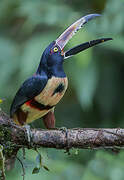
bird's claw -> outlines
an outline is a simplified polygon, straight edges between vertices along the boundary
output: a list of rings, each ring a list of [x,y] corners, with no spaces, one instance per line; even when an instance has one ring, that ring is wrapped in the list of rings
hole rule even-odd
[[[67,137],[68,129],[66,127],[62,127],[59,129],[63,132],[61,133],[65,133]]]
[[[68,139],[68,129],[65,127],[61,127],[60,130],[62,130],[62,133],[65,133],[66,142],[66,146],[65,151],[66,149],[65,154],[66,152],[69,156],[70,154],[70,149]]]

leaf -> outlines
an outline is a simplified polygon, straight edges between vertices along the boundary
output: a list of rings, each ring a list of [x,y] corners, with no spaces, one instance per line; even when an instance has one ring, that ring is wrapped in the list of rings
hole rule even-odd
[[[0,99],[0,104],[4,102],[2,101],[4,100]]]
[[[32,174],[38,174],[40,170],[40,168],[36,167],[35,167],[32,172]]]
[[[38,154],[36,158],[36,160],[37,166],[33,169],[32,174],[36,174],[39,173],[40,169],[43,168],[48,171],[50,171],[48,167],[42,164],[42,158],[41,154],[37,151],[36,151]]]
[[[44,165],[43,164],[43,168],[48,171],[50,171],[48,167]]]
[[[75,155],[78,155],[79,153],[79,149],[76,149],[75,151]]]
[[[0,154],[3,150],[3,147],[4,146],[0,145]]]
[[[42,157],[40,153],[39,152],[36,158],[37,167],[41,168],[42,166]]]

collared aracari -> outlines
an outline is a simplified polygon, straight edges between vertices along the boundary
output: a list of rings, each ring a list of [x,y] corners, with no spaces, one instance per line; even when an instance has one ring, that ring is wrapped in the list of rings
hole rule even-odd
[[[47,48],[44,51],[41,58],[40,63],[37,70],[35,74],[29,78],[22,84],[20,88],[17,92],[11,106],[10,111],[10,116],[16,124],[20,125],[24,125],[30,123],[35,120],[42,117],[46,128],[54,128],[55,126],[55,122],[54,109],[56,105],[60,100],[63,96],[67,88],[68,84],[68,80],[65,73],[63,69],[63,64],[64,60],[84,50],[103,42],[110,40],[112,40],[112,38],[102,38],[95,40],[90,41],[76,46],[64,52],[63,50],[66,44],[81,27],[90,20],[98,16],[101,16],[98,14],[90,14],[88,15],[83,17],[78,20],[66,29],[58,38],[58,39],[49,44]]]

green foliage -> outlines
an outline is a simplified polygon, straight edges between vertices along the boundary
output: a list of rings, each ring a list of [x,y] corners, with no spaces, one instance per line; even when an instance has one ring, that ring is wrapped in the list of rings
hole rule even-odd
[[[22,82],[36,71],[42,52],[49,43],[57,38],[64,30],[68,26],[80,17],[89,13],[94,13],[98,12],[104,15],[91,21],[81,30],[76,35],[67,45],[67,49],[79,44],[80,43],[101,37],[112,37],[114,41],[107,42],[85,51],[65,62],[64,67],[66,73],[69,79],[69,87],[62,101],[57,106],[55,110],[57,122],[56,126],[77,127],[124,127],[124,115],[123,111],[124,105],[124,85],[123,81],[124,71],[124,44],[124,20],[123,16],[124,8],[124,0],[105,0],[101,1],[97,0],[92,1],[76,0],[78,1],[43,0],[10,0],[1,0],[0,3],[0,98],[5,100],[0,105],[1,108],[8,112],[9,112],[9,107],[16,92]],[[87,180],[113,180],[117,179],[120,180],[124,179],[123,166],[124,153],[122,151],[118,156],[104,151],[95,154],[89,150],[81,151],[75,156],[73,152],[69,157],[61,151],[49,150],[48,156],[45,154],[42,159],[44,168],[41,168],[38,174],[32,174],[32,169],[35,167],[40,168],[40,164],[38,165],[35,161],[36,153],[32,151],[28,151],[26,154],[26,163],[23,159],[26,169],[26,180],[35,178],[36,179],[63,179],[68,180],[72,179]],[[16,161],[16,167],[12,171],[8,173],[7,180],[15,179],[17,180],[22,179],[21,174],[22,172],[20,164]],[[39,127],[43,127],[40,119],[39,121],[34,122],[32,126]],[[50,172],[46,172],[47,166],[50,170]],[[20,158],[22,153],[19,153]]]
[[[32,174],[31,172],[36,154],[35,152],[28,150],[27,153],[28,153],[27,158],[30,157],[28,161],[26,163],[25,161],[26,174],[25,178],[26,180],[36,178],[37,180],[44,179],[49,179],[47,180],[54,179],[59,179],[70,180],[74,179],[81,180],[91,180],[89,179],[98,180],[114,180],[118,179],[119,180],[123,180],[124,178],[124,164],[123,166],[124,158],[124,153],[122,150],[119,154],[115,154],[111,152],[103,151],[97,151],[94,157],[92,157],[92,160],[86,162],[84,161],[79,163],[79,161],[76,161],[77,155],[74,155],[74,152],[72,152],[71,156],[67,157],[62,151],[58,152],[57,150],[52,151],[50,150],[48,155],[43,151],[41,152],[43,156],[44,161],[48,164],[47,165],[50,169],[50,171],[48,172],[42,168],[38,173],[39,174]],[[15,180],[20,180],[22,179],[21,174],[21,170],[20,166],[18,162],[16,162],[16,174],[14,174],[14,170],[10,171],[12,172],[7,173],[7,178]],[[85,152],[81,154],[80,153],[82,152],[79,152],[78,156],[83,159],[83,155],[87,157],[88,160],[88,154],[86,155]],[[91,154],[91,151],[87,152]]]
[[[94,159],[90,161],[84,174],[82,180],[89,180],[90,178],[96,180],[114,180],[118,179],[119,180],[123,180],[124,178],[124,167],[123,163],[124,159],[124,152],[122,152],[119,154],[113,155],[109,153],[102,151],[104,152],[97,152],[95,157]]]
[[[1,180],[3,178],[5,178],[5,159],[3,155],[3,147],[4,146],[0,145],[0,176]]]
[[[33,169],[32,174],[38,174],[41,168],[43,168],[48,171],[49,171],[48,167],[44,165],[42,161],[44,160],[42,160],[43,158],[39,152],[37,151],[38,154],[36,158],[36,167]]]

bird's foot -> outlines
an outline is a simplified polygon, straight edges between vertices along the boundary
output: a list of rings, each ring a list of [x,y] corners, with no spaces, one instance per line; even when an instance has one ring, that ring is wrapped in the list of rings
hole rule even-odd
[[[67,138],[68,135],[68,129],[65,127],[61,127],[58,129],[62,131],[63,134],[64,132]]]
[[[70,154],[70,149],[68,139],[68,129],[66,127],[62,127],[58,129],[62,130],[62,133],[65,133],[66,142],[66,146],[65,151],[66,149],[65,154],[66,152],[69,156]]]
[[[23,127],[25,127],[27,135],[28,143],[29,141],[29,147],[31,144],[32,135],[30,125],[26,125]]]

